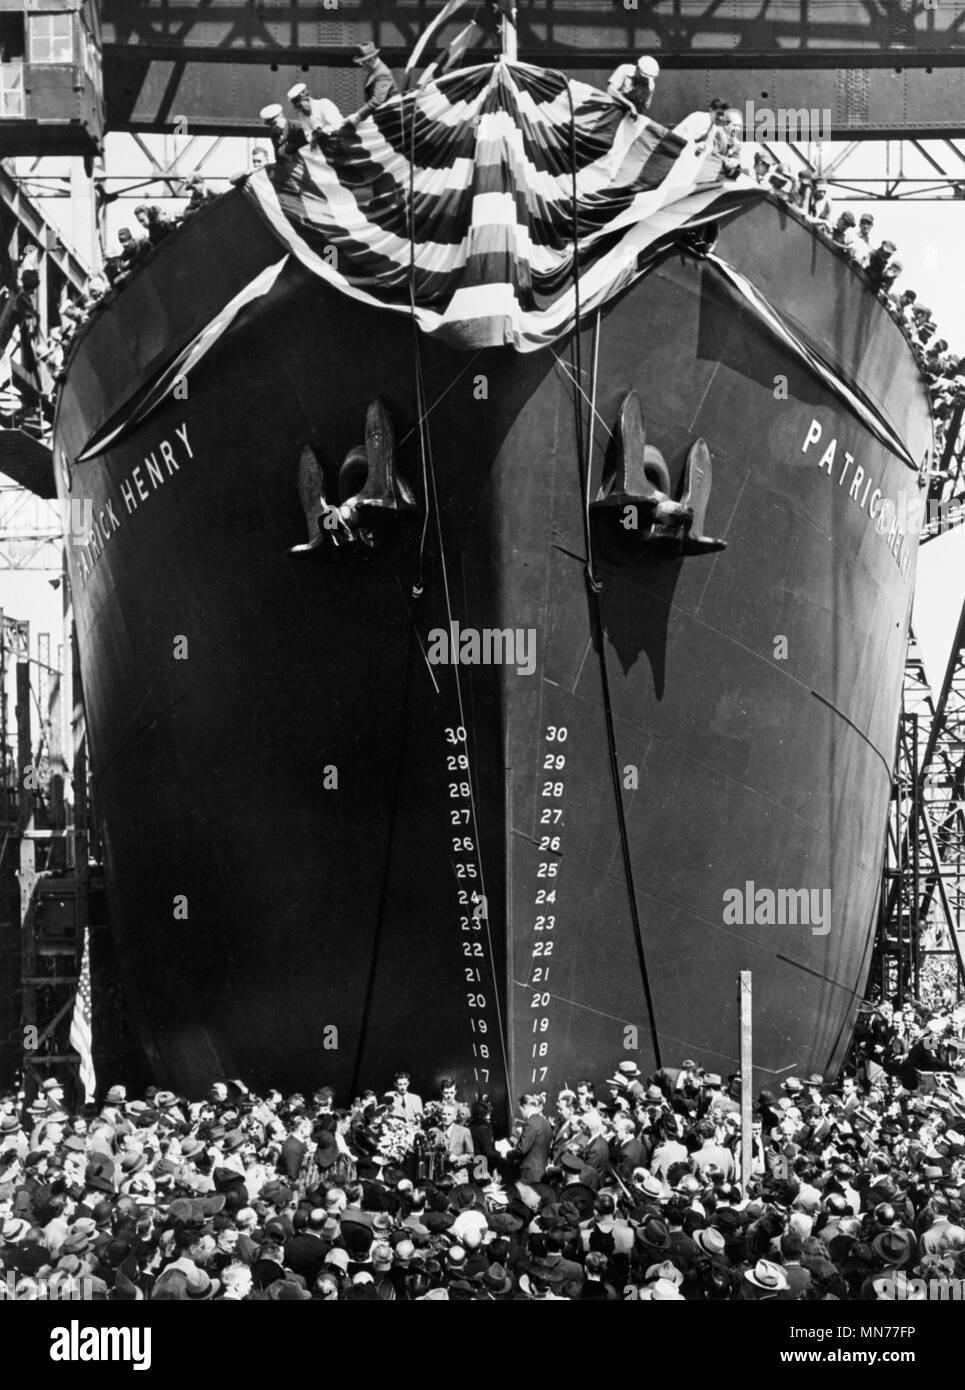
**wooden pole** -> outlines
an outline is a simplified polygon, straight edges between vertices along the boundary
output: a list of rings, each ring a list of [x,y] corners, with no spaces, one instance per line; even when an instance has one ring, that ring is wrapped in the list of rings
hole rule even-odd
[[[741,971],[740,976],[740,1060],[741,1082],[741,1181],[745,1198],[747,1193],[747,1185],[752,1175],[752,1110],[753,1106],[752,1043],[752,976],[750,971]]]

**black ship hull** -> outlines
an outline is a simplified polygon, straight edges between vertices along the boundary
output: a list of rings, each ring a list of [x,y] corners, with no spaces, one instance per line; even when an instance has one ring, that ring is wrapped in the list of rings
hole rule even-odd
[[[292,265],[237,319],[182,391],[91,462],[73,464],[92,434],[279,249],[242,194],[231,194],[166,244],[80,340],[61,396],[54,449],[74,498],[92,498],[98,533],[69,555],[98,809],[104,826],[111,915],[129,998],[158,1079],[193,1092],[218,1075],[292,1088],[330,1081],[342,1101],[407,1064],[419,1088],[450,1072],[467,1095],[543,1090],[609,1075],[617,1061],[675,1064],[688,1055],[722,1075],[738,1069],[737,976],[753,972],[755,1081],[835,1068],[846,1049],[869,962],[914,567],[914,537],[876,524],[870,499],[917,497],[917,476],[739,302],[714,264],[674,251],[582,334],[583,394],[596,390],[595,496],[608,436],[631,389],[677,486],[694,439],[707,440],[715,469],[706,526],[728,549],[686,558],[642,553],[589,524],[599,595],[586,585],[587,530],[576,436],[571,344],[521,357],[505,349],[466,354],[423,342],[431,461],[419,453],[411,327],[404,316],[357,306]],[[750,277],[868,395],[919,459],[929,440],[928,406],[900,332],[836,253],[769,202],[724,229],[717,254]],[[307,536],[296,485],[300,450],[310,441],[324,468],[328,495],[376,397],[395,422],[397,466],[417,497],[418,519],[394,554],[366,560],[342,545],[317,558],[287,553]],[[807,889],[830,908],[821,921],[770,923],[757,892]],[[466,632],[508,631],[499,662],[475,662]],[[455,622],[465,663],[439,659]]]

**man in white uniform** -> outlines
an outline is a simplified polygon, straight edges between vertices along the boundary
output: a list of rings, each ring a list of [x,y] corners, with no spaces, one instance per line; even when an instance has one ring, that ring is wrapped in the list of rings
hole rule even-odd
[[[310,96],[306,84],[302,82],[296,84],[288,91],[287,96],[294,110],[293,122],[302,125],[310,144],[317,133],[324,134],[339,128],[342,123],[342,116],[336,104],[326,98],[314,99]]]
[[[649,56],[643,56],[634,64],[628,63],[619,65],[611,75],[607,88],[608,94],[623,107],[633,119],[646,113],[652,101],[656,81],[660,71],[657,61]]]

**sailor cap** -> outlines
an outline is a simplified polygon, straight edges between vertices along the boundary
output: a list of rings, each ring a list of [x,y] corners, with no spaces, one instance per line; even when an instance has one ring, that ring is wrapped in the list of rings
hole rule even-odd
[[[636,65],[638,73],[643,76],[653,79],[659,76],[660,70],[657,60],[647,54],[639,58]]]
[[[274,119],[283,114],[282,106],[278,103],[272,103],[262,108],[259,112],[259,118],[264,121],[269,121]]]
[[[307,93],[307,84],[303,82],[298,82],[289,89],[287,93],[287,98],[292,101],[303,94]]]

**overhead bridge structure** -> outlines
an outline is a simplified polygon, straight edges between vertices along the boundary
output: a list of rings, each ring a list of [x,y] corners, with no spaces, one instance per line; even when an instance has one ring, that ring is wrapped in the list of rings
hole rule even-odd
[[[748,100],[773,110],[830,112],[830,129],[822,138],[893,138],[905,135],[955,135],[949,113],[965,110],[965,19],[960,6],[934,0],[932,9],[912,0],[728,0],[549,0],[520,0],[517,9],[519,58],[580,73],[596,84],[631,53],[650,52],[662,63],[660,101],[668,111],[701,109],[717,94],[743,108]],[[347,109],[357,101],[359,82],[351,61],[355,44],[374,39],[391,67],[402,68],[421,34],[442,8],[441,0],[211,0],[199,5],[192,0],[101,0],[100,17],[107,122],[110,129],[173,130],[180,116],[194,132],[255,133],[257,109],[277,97],[287,79],[311,73],[313,89]],[[456,14],[441,39],[451,38],[481,2]]]

